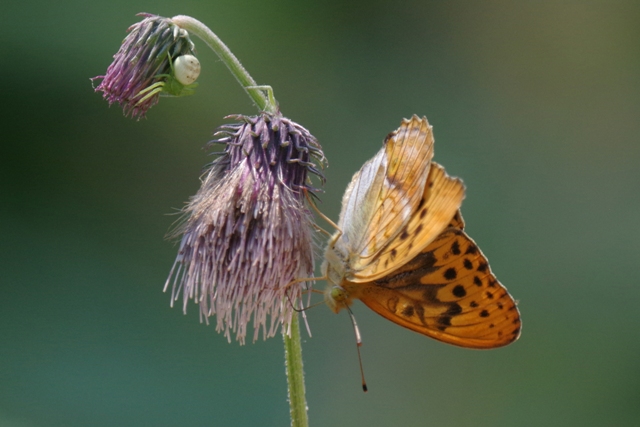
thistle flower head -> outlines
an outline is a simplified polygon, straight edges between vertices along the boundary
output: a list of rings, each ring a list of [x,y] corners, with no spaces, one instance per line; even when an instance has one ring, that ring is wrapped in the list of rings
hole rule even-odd
[[[173,23],[170,19],[150,14],[138,14],[146,18],[127,29],[129,33],[124,39],[105,75],[92,78],[103,80],[94,90],[103,92],[103,96],[110,104],[117,103],[123,108],[125,116],[143,117],[149,108],[156,104],[161,93],[176,96],[191,95],[197,83],[193,83],[199,74],[200,65],[194,54],[194,46],[187,32]]]
[[[303,127],[279,115],[264,113],[256,117],[234,116],[241,123],[220,127],[213,142],[226,144],[223,154],[213,162],[203,176],[201,188],[185,207],[186,219],[176,232],[182,236],[178,255],[165,286],[172,284],[172,303],[182,295],[185,312],[189,298],[199,303],[201,319],[216,315],[216,331],[223,332],[229,341],[233,332],[239,342],[244,343],[248,322],[253,321],[255,342],[262,328],[264,338],[273,336],[281,324],[287,331],[292,317],[292,304],[300,299],[303,288],[300,284],[286,286],[295,279],[313,276],[312,216],[304,204],[304,190],[311,191],[309,173],[322,177],[312,159],[324,163],[324,156],[315,138]]]

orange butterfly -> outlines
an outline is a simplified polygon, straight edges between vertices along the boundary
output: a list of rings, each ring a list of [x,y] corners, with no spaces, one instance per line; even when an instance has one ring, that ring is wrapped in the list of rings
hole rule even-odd
[[[449,177],[442,166],[432,161],[434,140],[431,127],[425,118],[414,116],[409,120],[404,120],[399,128],[387,136],[382,149],[355,174],[343,197],[338,230],[329,241],[323,266],[324,275],[331,284],[325,293],[325,300],[335,313],[350,306],[354,298],[359,299],[372,310],[395,323],[438,340],[463,347],[486,349],[507,345],[519,337],[521,325],[519,312],[513,299],[492,273],[487,260],[473,240],[463,231],[464,225],[459,209],[464,197],[464,186],[461,180]]]

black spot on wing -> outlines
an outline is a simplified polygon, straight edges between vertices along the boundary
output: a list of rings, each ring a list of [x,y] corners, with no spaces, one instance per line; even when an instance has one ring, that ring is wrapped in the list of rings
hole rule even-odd
[[[453,267],[446,269],[443,275],[445,279],[449,280],[453,280],[456,279],[457,276],[457,272],[455,268]]]
[[[455,255],[459,255],[461,252],[459,243],[456,239],[452,244],[451,247],[451,253]]]
[[[452,303],[444,314],[451,316],[455,316],[461,314],[463,310],[461,306],[457,303]]]
[[[472,270],[473,269],[473,265],[471,261],[469,259],[465,258],[463,262],[464,267],[468,270]]]
[[[437,328],[443,332],[446,328],[446,327],[451,326],[451,318],[462,313],[462,308],[458,303],[454,303],[449,306],[446,312],[439,316],[436,321],[437,323]]]
[[[480,317],[487,317],[489,316],[489,312],[486,310],[482,310],[480,313]]]
[[[413,316],[414,312],[414,307],[411,305],[407,305],[409,306],[404,307],[401,313],[402,315],[406,317],[410,317]]]
[[[401,240],[406,240],[409,236],[409,234],[407,232],[406,227],[402,232],[399,237],[400,237]]]
[[[392,131],[394,132],[391,132],[386,136],[384,140],[383,145],[386,145],[390,139],[391,139],[396,136],[396,131]]]
[[[445,330],[447,326],[451,326],[451,317],[449,316],[439,316],[437,320],[439,330],[443,331]]]
[[[465,287],[459,284],[454,287],[452,291],[453,295],[459,298],[466,296],[466,292]]]

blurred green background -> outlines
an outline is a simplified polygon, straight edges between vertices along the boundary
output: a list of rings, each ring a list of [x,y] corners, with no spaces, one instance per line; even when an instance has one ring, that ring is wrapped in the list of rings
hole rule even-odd
[[[198,188],[201,169],[211,159],[201,148],[228,113],[254,114],[255,108],[214,54],[196,39],[203,71],[196,96],[164,100],[139,122],[127,119],[92,90],[89,78],[104,72],[137,12],[193,15],[210,26],[226,42],[260,84],[271,84],[284,114],[306,127],[319,139],[330,162],[322,208],[330,217],[337,218],[341,196],[352,174],[378,150],[385,135],[411,114],[426,115],[435,128],[437,161],[465,180],[468,191],[463,207],[469,234],[481,245],[499,279],[519,301],[524,324],[521,340],[504,349],[482,352],[448,346],[400,328],[357,304],[353,307],[364,337],[363,358],[370,393],[361,393],[353,332],[346,313],[335,315],[324,305],[307,312],[313,334],[303,344],[311,426],[640,426],[640,290],[637,269],[640,252],[640,171],[640,3],[611,1],[569,2],[285,1],[115,1],[91,3],[65,0],[4,3],[0,42],[3,134],[0,155],[0,427],[79,426],[289,426],[281,338],[240,347],[199,322],[195,305],[185,317],[179,308],[171,309],[162,288],[178,247],[163,237],[177,216],[173,215]]]

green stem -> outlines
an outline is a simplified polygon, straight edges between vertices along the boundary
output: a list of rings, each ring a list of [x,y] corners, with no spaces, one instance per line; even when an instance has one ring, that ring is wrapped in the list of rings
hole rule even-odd
[[[291,324],[291,334],[290,338],[286,333],[283,333],[285,350],[285,360],[290,408],[291,424],[292,427],[308,427],[307,407],[305,393],[303,366],[298,315],[297,313],[293,313]]]
[[[277,104],[271,93],[265,97],[266,86],[258,86],[255,81],[225,44],[205,25],[201,22],[191,17],[184,15],[179,15],[171,18],[172,22],[203,40],[220,58],[261,111],[272,113],[277,112]]]
[[[191,17],[183,15],[179,15],[171,18],[172,22],[190,33],[199,37],[214,51],[234,76],[259,109],[271,113],[277,113],[277,104],[270,86],[259,86],[224,43],[203,23]],[[306,401],[298,314],[294,312],[291,323],[291,337],[284,333],[285,360],[290,408],[291,423],[292,427],[308,427],[307,406]]]

